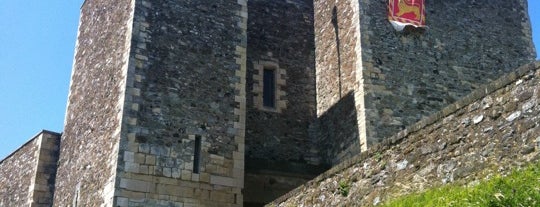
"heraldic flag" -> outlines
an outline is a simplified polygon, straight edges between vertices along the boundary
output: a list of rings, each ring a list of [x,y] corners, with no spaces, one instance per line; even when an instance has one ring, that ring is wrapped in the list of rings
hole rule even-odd
[[[411,25],[417,27],[425,27],[425,7],[424,0],[389,0],[388,9],[388,16],[389,20],[394,28],[398,31],[402,31],[407,25]]]

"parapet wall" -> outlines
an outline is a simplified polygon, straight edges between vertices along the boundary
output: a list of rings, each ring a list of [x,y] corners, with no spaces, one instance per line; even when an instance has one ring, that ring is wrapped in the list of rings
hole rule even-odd
[[[343,162],[316,178],[275,201],[270,205],[285,206],[342,206],[365,206],[374,205],[393,197],[418,191],[448,183],[456,182],[464,184],[487,177],[499,172],[504,173],[533,161],[540,160],[540,86],[540,62],[535,62],[521,67],[493,82],[479,87],[469,95],[438,112],[374,146],[367,151]],[[342,182],[350,187],[348,196],[341,195],[338,189]]]
[[[16,151],[0,162],[0,206],[51,206],[53,200],[54,186],[60,138],[60,134],[47,131],[43,131],[37,135]]]

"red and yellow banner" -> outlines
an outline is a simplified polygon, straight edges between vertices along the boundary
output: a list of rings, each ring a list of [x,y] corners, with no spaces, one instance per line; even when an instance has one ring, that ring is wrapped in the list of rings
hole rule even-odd
[[[388,16],[389,20],[392,24],[396,30],[401,31],[405,26],[410,25],[417,27],[425,27],[425,7],[424,0],[389,0],[388,9]]]

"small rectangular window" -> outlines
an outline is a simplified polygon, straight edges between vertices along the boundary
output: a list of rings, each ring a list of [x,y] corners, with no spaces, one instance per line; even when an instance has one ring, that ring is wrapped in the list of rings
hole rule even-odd
[[[275,75],[275,70],[273,69],[266,69],[266,67],[263,71],[263,106],[268,107],[275,108],[275,93],[276,89],[275,84],[276,86]]]
[[[201,154],[201,142],[202,140],[200,135],[197,135],[195,138],[194,155],[193,169],[193,173],[194,173],[198,174],[200,171],[200,160]]]

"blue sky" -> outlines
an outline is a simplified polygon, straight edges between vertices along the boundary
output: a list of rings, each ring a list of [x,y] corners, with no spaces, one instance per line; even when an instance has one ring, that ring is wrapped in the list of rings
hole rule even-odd
[[[63,129],[64,116],[78,23],[79,9],[83,0],[67,0],[27,1],[5,0],[0,2],[0,135],[0,160],[18,148],[43,129],[59,132]],[[533,37],[536,45],[540,47],[540,0],[529,0],[529,11],[533,26]]]

